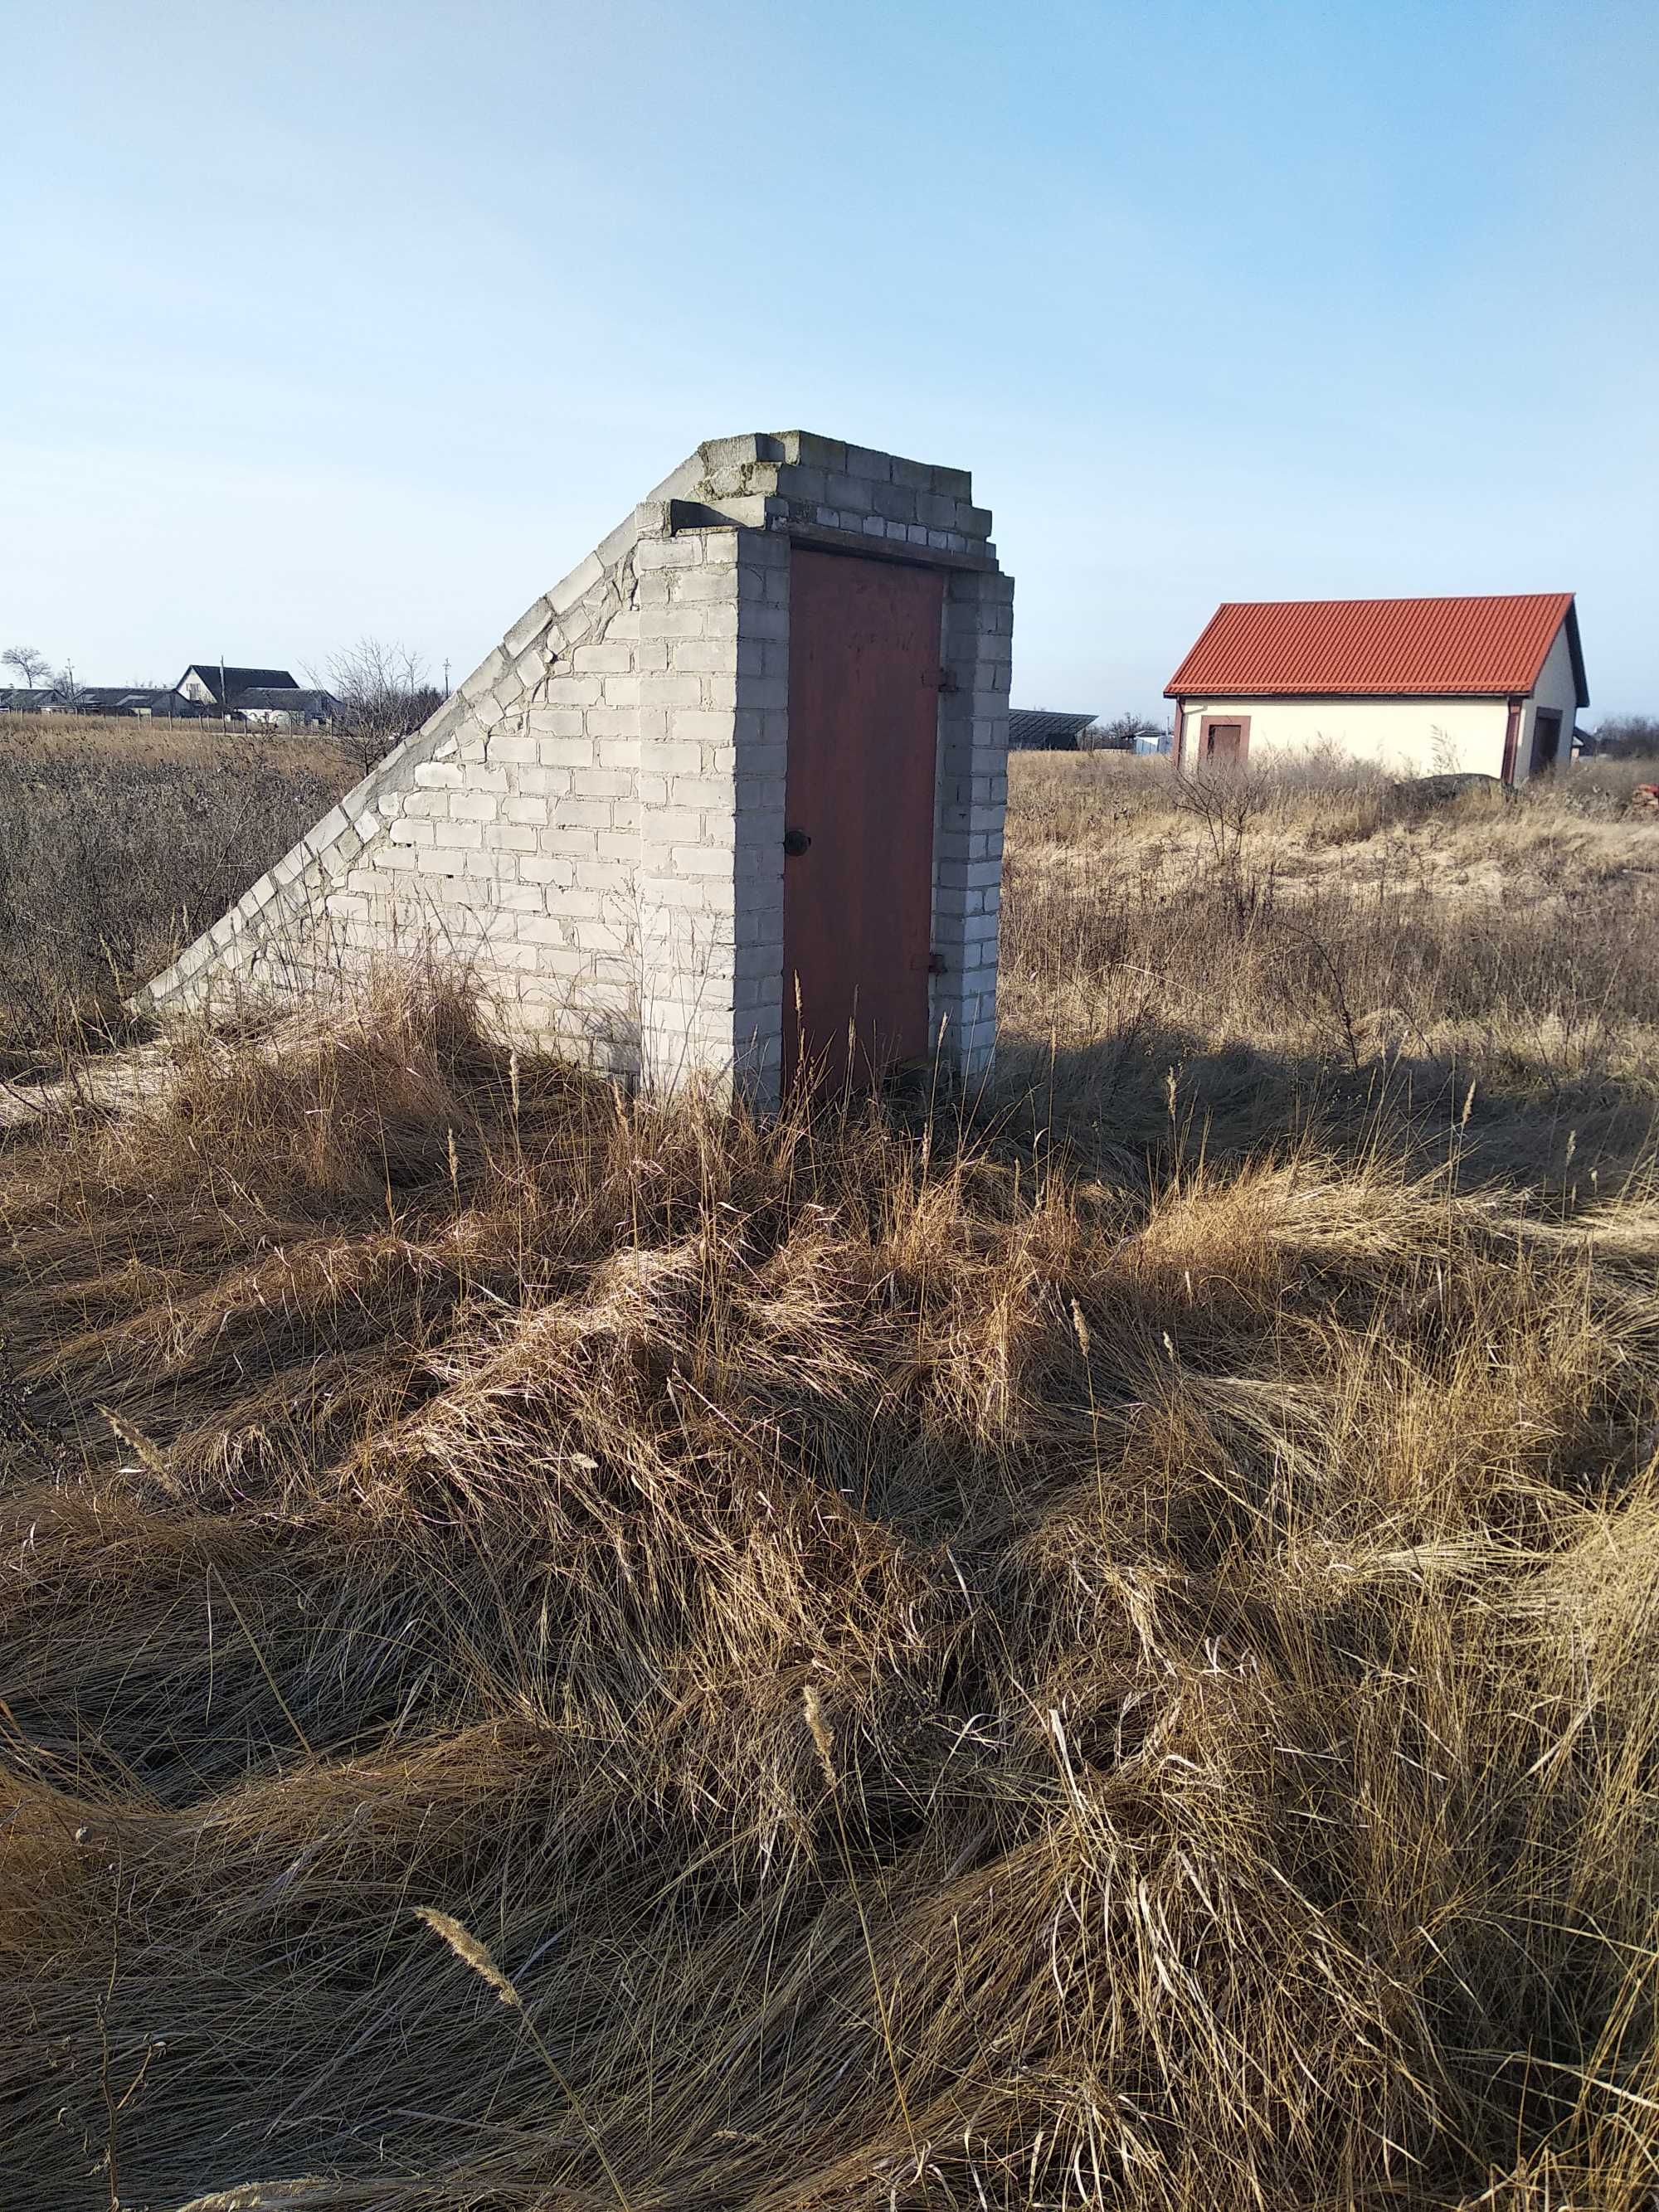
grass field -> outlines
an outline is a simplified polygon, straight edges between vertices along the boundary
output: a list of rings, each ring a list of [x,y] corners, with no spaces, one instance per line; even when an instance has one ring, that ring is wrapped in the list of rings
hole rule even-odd
[[[356,781],[360,772],[338,749],[323,738],[114,719],[0,715],[0,1073],[51,1063],[100,1037],[125,1036],[121,999],[220,914]]]
[[[70,1104],[0,1140],[0,1431],[8,1565],[0,1583],[0,1728],[8,1783],[0,1878],[0,2204],[161,2208],[247,2184],[237,2207],[1133,2207],[1650,2212],[1659,2179],[1659,835],[1588,770],[1525,802],[1428,809],[1353,775],[1194,793],[1150,762],[1015,761],[1000,1074],[960,1112],[870,1107],[769,1124],[649,1105],[492,1041],[441,979],[405,979],[270,1041],[185,1042],[173,1090],[121,1115]],[[188,847],[185,905],[258,870],[311,791],[277,788],[240,843]],[[60,1034],[82,987],[34,946],[41,913],[13,898],[7,973],[62,974],[36,1034]],[[130,921],[118,965],[173,927],[172,908]]]

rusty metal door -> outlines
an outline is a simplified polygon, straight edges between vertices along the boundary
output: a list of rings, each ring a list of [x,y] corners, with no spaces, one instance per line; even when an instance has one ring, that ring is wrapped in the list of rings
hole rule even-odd
[[[784,1061],[787,1078],[805,1069],[819,1080],[868,1082],[889,1064],[927,1053],[933,850],[943,577],[939,571],[796,547],[791,555],[789,708],[784,882]]]

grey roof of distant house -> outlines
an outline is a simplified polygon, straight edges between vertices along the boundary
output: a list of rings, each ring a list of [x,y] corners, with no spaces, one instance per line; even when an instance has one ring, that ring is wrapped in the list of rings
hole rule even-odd
[[[223,690],[221,687],[221,665],[220,662],[191,663],[179,680],[180,686],[191,673],[198,675],[209,687],[216,699],[222,700],[225,692],[233,696],[255,689],[279,689],[291,690],[299,689],[290,672],[279,668],[223,665]]]
[[[1097,719],[1093,713],[1025,709],[1011,711],[1009,717],[1009,743],[1012,749],[1075,749],[1079,734],[1091,726]]]
[[[332,714],[338,710],[339,702],[326,690],[283,686],[256,686],[233,693],[230,702],[233,711],[270,709],[313,714]]]
[[[76,702],[82,707],[118,711],[137,704],[149,705],[158,700],[164,701],[173,695],[164,690],[160,691],[141,685],[76,685]]]

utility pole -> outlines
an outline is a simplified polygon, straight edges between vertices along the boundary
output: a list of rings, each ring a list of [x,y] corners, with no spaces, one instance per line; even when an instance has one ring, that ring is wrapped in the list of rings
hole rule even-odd
[[[443,686],[445,699],[450,696],[450,658],[446,656],[443,662]]]

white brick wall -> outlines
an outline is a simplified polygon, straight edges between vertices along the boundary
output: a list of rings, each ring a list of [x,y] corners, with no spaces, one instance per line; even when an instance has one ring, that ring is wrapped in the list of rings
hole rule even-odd
[[[781,1044],[784,800],[787,775],[789,548],[796,538],[948,566],[943,657],[954,685],[941,699],[934,866],[934,1035],[970,1073],[983,1066],[993,1042],[1012,599],[965,474],[790,432],[710,442],[678,471],[599,550],[530,608],[419,734],[398,748],[218,923],[137,997],[158,1011],[210,1005],[228,994],[300,988],[392,951],[457,958],[515,1027],[556,1036],[603,1067],[669,1085],[697,1071],[732,1074],[763,1101],[777,1094]]]

